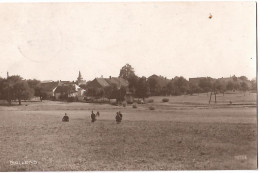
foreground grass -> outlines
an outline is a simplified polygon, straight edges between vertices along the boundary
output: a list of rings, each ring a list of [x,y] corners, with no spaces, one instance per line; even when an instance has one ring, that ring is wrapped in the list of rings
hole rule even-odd
[[[256,108],[239,106],[233,107],[198,107],[194,106],[188,107],[174,104],[182,99],[189,99],[182,97],[178,99],[174,98],[170,102],[161,105],[160,100],[155,98],[155,102],[151,103],[156,109],[152,111],[148,110],[149,105],[138,105],[137,110],[129,106],[125,108],[106,105],[98,105],[79,103],[70,103],[48,102],[31,104],[27,106],[7,107],[0,107],[0,144],[1,148],[0,171],[79,171],[102,170],[187,170],[252,169],[257,169],[257,131]],[[92,109],[98,110],[102,113],[97,122],[91,124],[89,115]],[[10,165],[10,161],[25,161],[34,159],[38,164],[22,165]],[[122,124],[116,124],[114,112],[120,109],[124,113]],[[66,111],[70,117],[70,122],[66,123],[60,121]],[[252,101],[248,98],[247,102]]]
[[[100,120],[93,124],[87,119],[82,119],[78,118],[68,123],[63,123],[56,119],[43,121],[39,119],[39,123],[34,122],[30,125],[13,126],[1,128],[1,144],[2,148],[1,167],[1,171],[66,171],[103,170],[171,170],[212,169],[256,169],[256,158],[257,150],[256,139],[257,133],[256,124],[226,123],[203,123],[155,121],[124,121],[120,124],[107,120]],[[22,161],[24,160],[35,160],[39,163],[36,165],[21,165],[11,166],[9,161]],[[237,156],[246,156],[246,159],[238,159]]]

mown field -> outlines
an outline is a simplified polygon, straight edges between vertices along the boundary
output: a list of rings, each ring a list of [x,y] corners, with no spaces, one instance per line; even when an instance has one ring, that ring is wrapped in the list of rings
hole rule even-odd
[[[27,102],[20,106],[0,106],[0,145],[1,149],[0,166],[0,171],[68,171],[115,170],[186,170],[257,169],[257,115],[256,94],[250,93],[237,93],[233,94],[218,95],[216,104],[208,104],[209,95],[204,94],[189,96],[172,96],[167,103],[162,103],[162,97],[152,97],[154,103],[138,104],[135,110],[130,104],[125,107],[105,104],[71,103],[46,101],[40,102]],[[91,110],[98,111],[102,114],[95,123],[91,123],[90,115]],[[123,114],[123,120],[119,125],[115,121],[115,113],[120,110]],[[66,112],[70,118],[69,123],[60,122]],[[34,161],[34,164],[21,164],[26,161]],[[152,105],[156,110],[149,110]]]

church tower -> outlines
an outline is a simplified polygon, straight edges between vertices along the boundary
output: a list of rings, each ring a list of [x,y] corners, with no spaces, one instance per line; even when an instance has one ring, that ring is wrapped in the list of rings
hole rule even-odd
[[[79,70],[79,75],[77,79],[78,82],[82,81],[83,79],[80,71]]]
[[[78,85],[85,84],[87,83],[85,82],[87,81],[83,80],[83,78],[80,71],[79,70],[79,74],[77,79],[77,83]]]

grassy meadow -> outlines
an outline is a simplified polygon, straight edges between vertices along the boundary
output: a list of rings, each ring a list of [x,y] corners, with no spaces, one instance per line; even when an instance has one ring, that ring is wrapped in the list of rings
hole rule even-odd
[[[114,106],[106,104],[96,104],[75,102],[71,103],[54,101],[32,102],[25,102],[20,106],[0,106],[0,144],[1,148],[0,171],[85,171],[142,170],[216,170],[257,169],[257,106],[255,93],[228,93],[223,96],[222,94],[217,95],[217,104],[212,97],[212,103],[208,105],[209,94],[162,97],[150,97],[154,102],[143,104],[137,104],[137,108],[133,108],[132,105],[122,106]],[[95,123],[91,123],[90,115],[92,110],[99,111],[101,115]],[[123,121],[118,125],[115,120],[115,113],[120,110],[123,114]],[[71,122],[60,122],[66,112]],[[36,161],[36,164],[20,164],[24,161]],[[170,102],[162,102],[162,98],[168,98]],[[149,110],[152,106],[155,110]],[[19,164],[10,164],[14,162]]]

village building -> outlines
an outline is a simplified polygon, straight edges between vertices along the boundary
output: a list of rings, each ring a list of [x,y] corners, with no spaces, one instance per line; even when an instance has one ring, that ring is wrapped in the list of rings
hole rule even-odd
[[[84,80],[83,79],[80,72],[76,82],[72,81],[60,81],[62,80],[56,81],[45,81],[41,82],[42,90],[42,91],[45,95],[46,98],[44,99],[54,99],[58,100],[64,98],[74,98],[81,101],[84,100],[84,96],[85,90],[80,87],[79,85],[84,84],[86,84],[86,81]]]
[[[57,100],[70,98],[74,98],[75,100],[82,101],[84,100],[84,96],[85,90],[80,87],[76,84],[68,84],[60,83],[56,89],[55,88],[54,95],[55,99]]]
[[[54,97],[54,93],[59,84],[59,81],[56,82],[52,81],[47,81],[45,82],[41,82],[42,91],[45,95],[46,98],[44,99],[50,99]]]
[[[98,89],[106,89],[104,88],[109,87],[113,85],[115,85],[119,90],[122,86],[123,87],[126,89],[126,94],[125,99],[128,103],[132,103],[133,101],[133,96],[132,92],[129,91],[129,85],[128,81],[123,78],[119,77],[112,77],[110,76],[109,78],[105,78],[101,77],[102,78],[96,78],[93,80],[87,83],[87,89],[95,88]]]

